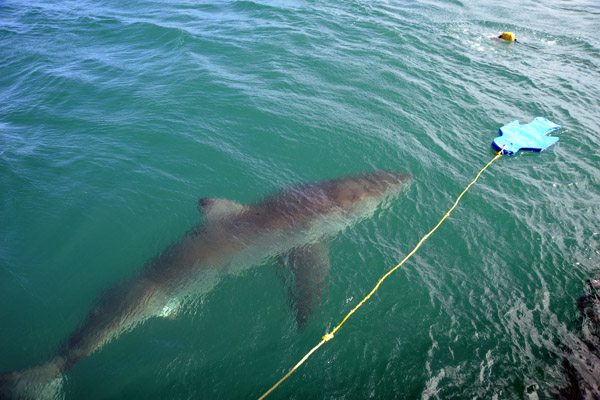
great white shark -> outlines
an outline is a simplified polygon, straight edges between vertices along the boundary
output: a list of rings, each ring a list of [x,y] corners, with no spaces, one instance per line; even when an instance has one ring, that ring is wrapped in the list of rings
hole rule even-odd
[[[224,274],[238,273],[248,267],[264,264],[270,257],[291,268],[293,278],[289,289],[298,327],[302,328],[319,303],[329,265],[323,240],[364,218],[368,217],[385,201],[397,195],[405,183],[411,180],[411,175],[378,170],[337,178],[291,186],[267,196],[253,204],[243,205],[230,200],[206,198],[199,199],[199,205],[204,221],[145,264],[141,271],[108,289],[95,300],[91,309],[80,324],[59,346],[54,356],[44,364],[21,371],[0,374],[0,398],[39,398],[79,361],[88,356],[108,342],[153,316],[172,316],[184,298],[205,293],[211,289]]]

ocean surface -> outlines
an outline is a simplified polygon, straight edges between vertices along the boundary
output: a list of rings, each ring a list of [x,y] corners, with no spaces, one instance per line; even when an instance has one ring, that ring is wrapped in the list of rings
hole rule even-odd
[[[479,178],[450,217],[343,327],[268,398],[278,399],[545,399],[560,396],[579,385],[581,393],[592,393],[599,383],[593,321],[580,313],[578,300],[600,268],[600,4],[597,0],[419,1],[111,1],[0,1],[0,372],[23,370],[50,361],[59,345],[81,322],[100,293],[137,272],[149,260],[204,220],[197,206],[200,197],[226,198],[247,205],[283,187],[377,169],[414,174],[411,186],[383,209],[326,240],[331,265],[321,305],[304,330],[299,331],[273,258],[240,274],[224,275],[212,291],[191,301],[174,319],[154,318],[116,338],[66,373],[50,397],[71,399],[154,398],[246,399],[259,397],[291,368],[368,293],[382,275],[399,262],[438,221],[493,154],[489,148],[500,127],[516,119],[526,124],[539,115],[560,124],[558,145],[547,151],[500,158]],[[492,39],[503,31],[514,31],[521,44]]]

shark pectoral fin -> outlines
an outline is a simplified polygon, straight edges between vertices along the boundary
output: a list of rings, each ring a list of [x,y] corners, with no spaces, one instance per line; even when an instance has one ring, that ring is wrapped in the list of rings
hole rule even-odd
[[[206,197],[199,199],[198,204],[199,210],[201,214],[205,214],[208,221],[215,221],[233,215],[242,213],[246,208],[246,207],[236,202],[225,199],[211,198]]]
[[[296,318],[298,330],[304,329],[310,316],[314,314],[316,310],[320,305],[323,293],[326,286],[326,279],[330,266],[327,247],[321,243],[317,243],[294,249],[290,252],[282,259],[283,263],[288,265],[293,275],[293,282],[289,285],[288,290],[289,301],[296,314]]]

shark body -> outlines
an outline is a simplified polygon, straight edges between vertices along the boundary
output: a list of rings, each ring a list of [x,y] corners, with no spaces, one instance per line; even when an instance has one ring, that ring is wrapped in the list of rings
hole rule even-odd
[[[99,296],[82,322],[63,342],[52,359],[44,364],[23,371],[0,374],[0,398],[30,398],[43,397],[44,390],[81,360],[124,332],[153,316],[167,316],[176,312],[178,303],[186,296],[197,295],[209,291],[223,274],[238,273],[246,268],[263,263],[267,258],[275,258],[290,268],[294,276],[290,292],[298,326],[300,330],[319,304],[329,266],[323,239],[372,214],[382,201],[398,194],[404,184],[411,180],[412,176],[380,171],[364,173],[293,186],[268,196],[257,202],[246,206],[228,200],[203,198],[198,201],[206,220],[148,262],[140,272],[107,290]]]

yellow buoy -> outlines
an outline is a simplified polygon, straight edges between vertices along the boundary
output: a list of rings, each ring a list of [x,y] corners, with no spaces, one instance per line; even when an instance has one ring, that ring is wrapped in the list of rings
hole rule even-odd
[[[512,32],[504,32],[498,37],[504,40],[511,41],[516,41],[516,38],[514,33]]]

